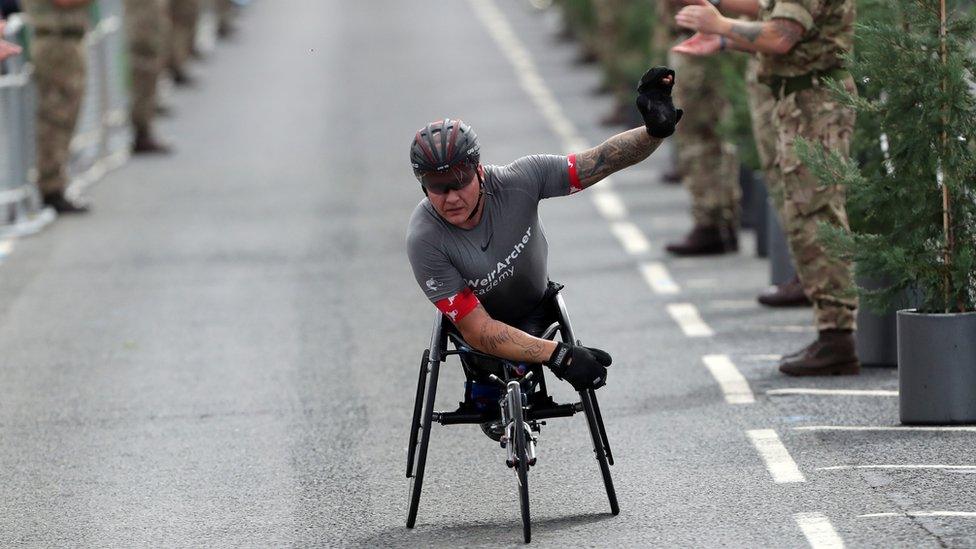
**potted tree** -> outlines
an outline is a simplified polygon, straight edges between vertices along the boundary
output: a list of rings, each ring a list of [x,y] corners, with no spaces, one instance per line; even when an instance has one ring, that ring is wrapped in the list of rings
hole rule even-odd
[[[859,166],[856,159],[849,160],[801,141],[796,146],[810,169],[826,184],[840,182],[847,186],[849,200],[864,217],[864,225],[849,232],[825,226],[820,231],[829,248],[855,260],[857,275],[886,283],[874,289],[858,288],[866,305],[884,308],[912,294],[917,308],[898,311],[897,328],[901,422],[908,424],[976,423],[976,153],[976,98],[972,85],[976,78],[976,60],[972,48],[976,25],[958,0],[893,0],[889,5],[891,17],[858,25],[863,50],[849,60],[851,71],[861,82],[884,91],[861,99],[833,85],[839,99],[876,123],[887,141],[883,169]]]

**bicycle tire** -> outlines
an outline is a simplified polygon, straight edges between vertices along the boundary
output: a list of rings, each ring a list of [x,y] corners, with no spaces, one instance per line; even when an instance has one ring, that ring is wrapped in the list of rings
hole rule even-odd
[[[531,524],[528,485],[528,451],[526,433],[524,427],[524,418],[522,402],[522,395],[520,387],[516,384],[511,386],[508,393],[510,414],[513,424],[513,452],[517,461],[515,467],[518,486],[520,510],[523,527],[523,537],[525,543],[529,543],[531,539]]]
[[[427,453],[433,416],[433,411],[435,403],[437,379],[439,371],[439,366],[437,362],[432,362],[428,371],[425,395],[418,444],[414,461],[414,474],[409,480],[408,494],[409,500],[406,527],[412,529],[415,525],[423,483]]]

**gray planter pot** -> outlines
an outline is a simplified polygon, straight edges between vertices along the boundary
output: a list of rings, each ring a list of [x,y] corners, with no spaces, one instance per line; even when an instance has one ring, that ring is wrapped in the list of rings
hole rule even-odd
[[[771,198],[768,204],[769,213],[767,229],[770,266],[770,278],[771,284],[777,285],[792,279],[796,274],[788,242]]]
[[[868,366],[891,367],[897,367],[897,324],[895,307],[889,311],[878,313],[869,309],[862,304],[857,310],[857,329],[855,333],[857,353],[861,363]],[[875,291],[888,285],[863,277],[857,277],[856,282],[859,287]]]
[[[976,423],[976,313],[942,314],[921,314],[911,310],[902,310],[897,312],[900,418],[903,424],[949,424]]]

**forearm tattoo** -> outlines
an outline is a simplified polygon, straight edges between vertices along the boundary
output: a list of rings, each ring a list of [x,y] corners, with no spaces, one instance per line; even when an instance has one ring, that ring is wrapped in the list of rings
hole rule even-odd
[[[598,146],[577,154],[577,172],[579,176],[581,187],[586,188],[615,172],[635,164],[645,159],[657,148],[662,140],[648,136],[645,129],[641,127],[617,134]]]
[[[763,27],[762,23],[754,22],[737,22],[732,23],[731,31],[733,34],[751,43],[754,43],[762,33]]]
[[[550,358],[545,355],[542,341],[501,322],[491,321],[483,324],[480,330],[479,337],[483,351],[489,354],[500,356],[512,360],[521,360],[529,362],[542,362]]]

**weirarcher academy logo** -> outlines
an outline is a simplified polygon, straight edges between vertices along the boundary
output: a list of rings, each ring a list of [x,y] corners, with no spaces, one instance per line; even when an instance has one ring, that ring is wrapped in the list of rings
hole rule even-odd
[[[425,283],[427,287],[428,291],[435,291],[439,288],[443,286],[443,283],[437,281],[433,278],[429,278]]]

